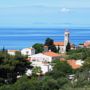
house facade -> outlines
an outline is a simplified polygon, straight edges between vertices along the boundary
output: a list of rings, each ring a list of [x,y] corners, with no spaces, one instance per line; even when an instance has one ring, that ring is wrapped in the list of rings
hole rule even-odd
[[[9,50],[6,52],[10,55],[15,55],[16,52],[18,52],[18,50]]]
[[[89,48],[90,48],[90,40],[84,42],[84,47]]]
[[[33,55],[29,56],[29,59],[28,60],[33,64],[30,64],[34,67],[41,67],[42,73],[43,74],[44,74],[52,70],[52,65],[49,64],[54,60],[59,60],[60,58],[60,54],[55,53],[51,51],[47,51],[49,52],[40,53]]]
[[[59,60],[61,55],[53,52],[51,51],[47,51],[49,52],[45,52],[32,55],[28,57],[29,59],[27,60],[31,60],[29,61],[33,63],[34,62],[46,62],[44,63],[48,62],[52,62],[54,60]]]
[[[30,62],[34,63],[39,62],[51,62],[52,61],[52,57],[45,55],[41,53],[40,53],[33,55],[29,56],[30,60]]]
[[[28,55],[28,56],[36,54],[35,53],[35,49],[33,48],[25,48],[21,50],[21,54],[24,55]]]
[[[51,51],[50,49],[48,52],[44,52],[43,54],[47,56],[51,57],[51,61],[49,62],[52,62],[54,60],[59,60],[61,56],[61,55]]]

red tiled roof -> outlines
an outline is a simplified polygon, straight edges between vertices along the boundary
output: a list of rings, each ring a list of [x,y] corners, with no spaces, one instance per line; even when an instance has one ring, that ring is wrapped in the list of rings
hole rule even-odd
[[[64,42],[54,42],[54,45],[57,46],[64,46]]]
[[[61,55],[53,52],[51,51],[47,51],[49,52],[45,52],[42,54],[53,57],[61,56]]]
[[[84,44],[85,48],[86,47],[90,46],[90,41],[86,41]]]
[[[59,60],[65,62],[63,61],[67,61],[67,62],[72,68],[73,69],[77,69],[81,67],[80,65],[76,64],[76,60]]]
[[[60,61],[66,61],[65,58],[60,58]]]
[[[77,69],[81,67],[80,65],[76,64],[76,60],[67,60],[67,62],[73,69]]]

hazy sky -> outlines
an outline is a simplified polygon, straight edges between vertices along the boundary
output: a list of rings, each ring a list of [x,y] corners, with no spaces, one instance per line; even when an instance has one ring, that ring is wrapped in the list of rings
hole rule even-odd
[[[32,27],[36,28],[37,27],[90,27],[90,0],[0,0],[0,27]]]

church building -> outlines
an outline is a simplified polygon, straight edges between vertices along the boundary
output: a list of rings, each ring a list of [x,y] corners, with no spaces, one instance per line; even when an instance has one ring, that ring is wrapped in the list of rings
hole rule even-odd
[[[67,31],[65,31],[64,36],[64,41],[62,42],[54,42],[54,44],[58,50],[59,47],[59,52],[61,53],[65,53],[66,51],[66,47],[70,40],[69,41],[69,37],[70,33]]]

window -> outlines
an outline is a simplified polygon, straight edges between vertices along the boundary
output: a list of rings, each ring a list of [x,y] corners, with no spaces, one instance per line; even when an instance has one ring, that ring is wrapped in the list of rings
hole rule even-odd
[[[29,52],[30,51],[26,51],[27,56]]]

